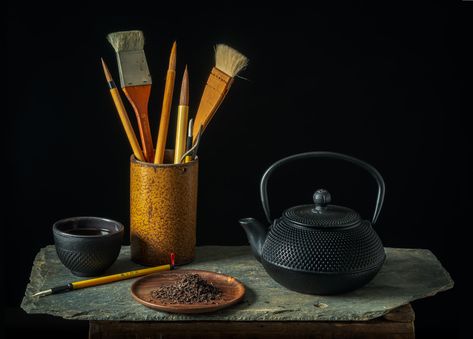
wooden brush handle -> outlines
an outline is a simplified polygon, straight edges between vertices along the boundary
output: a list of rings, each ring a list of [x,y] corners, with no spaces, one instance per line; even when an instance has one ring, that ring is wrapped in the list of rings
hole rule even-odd
[[[214,67],[211,72],[207,81],[196,115],[193,128],[193,141],[194,143],[199,133],[199,129],[202,125],[202,132],[205,130],[227,93],[233,82],[233,78],[225,73]]]
[[[167,139],[171,108],[173,92],[175,77],[175,71],[171,70],[168,70],[167,74],[162,108],[160,121],[156,151],[154,159],[154,164],[163,164],[164,154]]]
[[[110,90],[111,94],[126,134],[133,151],[135,158],[141,161],[145,161],[143,154],[129,118],[120,96],[118,89],[115,87]]]
[[[151,89],[151,85],[144,85],[140,86],[133,86],[123,87],[123,90],[133,108],[135,112],[138,124],[142,145],[145,161],[149,162],[153,162],[153,146],[151,132],[149,123],[148,112],[148,103]]]

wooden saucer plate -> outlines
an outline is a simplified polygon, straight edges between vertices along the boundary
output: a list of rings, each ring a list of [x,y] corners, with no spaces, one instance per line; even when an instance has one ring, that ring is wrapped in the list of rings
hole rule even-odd
[[[176,270],[159,272],[140,278],[133,283],[131,287],[131,293],[134,299],[140,303],[150,308],[160,311],[174,313],[204,313],[216,311],[233,305],[241,301],[245,294],[245,288],[243,284],[233,277],[226,275],[208,271],[200,270],[182,270],[178,269]],[[174,304],[164,303],[159,300],[152,298],[151,292],[159,287],[169,285],[181,279],[186,273],[197,274],[203,279],[211,283],[222,291],[222,298],[217,300],[215,304],[210,303],[182,304]]]

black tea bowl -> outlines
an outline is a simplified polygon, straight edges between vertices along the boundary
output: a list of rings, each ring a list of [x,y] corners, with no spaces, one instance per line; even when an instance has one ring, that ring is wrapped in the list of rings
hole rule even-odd
[[[54,223],[53,228],[54,239],[57,255],[64,266],[71,270],[74,275],[84,277],[96,276],[99,275],[111,266],[118,257],[121,247],[124,231],[124,226],[120,223],[113,220],[103,218],[86,216],[84,217],[75,217],[60,220]]]

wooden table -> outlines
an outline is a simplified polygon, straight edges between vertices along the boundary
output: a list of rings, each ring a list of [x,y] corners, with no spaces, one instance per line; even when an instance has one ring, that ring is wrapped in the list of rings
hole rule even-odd
[[[415,315],[411,305],[407,304],[396,309],[379,318],[366,321],[344,322],[312,321],[242,321],[238,322],[220,321],[162,322],[131,322],[109,321],[90,321],[89,332],[89,339],[126,338],[157,338],[161,339],[182,338],[276,338],[318,338],[323,339],[340,338],[407,339],[415,338],[414,323]]]
[[[387,260],[378,275],[367,285],[353,292],[335,296],[317,296],[300,294],[283,288],[270,278],[259,263],[254,259],[248,246],[225,247],[221,246],[197,247],[196,261],[184,267],[219,272],[233,276],[245,284],[247,290],[244,300],[238,305],[213,313],[194,315],[164,313],[149,309],[135,301],[130,294],[130,286],[134,279],[41,298],[31,297],[36,291],[78,280],[60,263],[53,246],[47,246],[40,251],[36,257],[21,308],[30,313],[50,314],[67,319],[90,320],[90,338],[192,338],[196,337],[215,338],[242,338],[246,337],[287,338],[307,337],[328,338],[414,338],[414,312],[409,303],[414,300],[432,295],[453,287],[453,280],[430,251],[418,249],[400,249],[386,248]],[[123,247],[120,256],[107,274],[112,274],[140,267],[129,260],[129,247]]]

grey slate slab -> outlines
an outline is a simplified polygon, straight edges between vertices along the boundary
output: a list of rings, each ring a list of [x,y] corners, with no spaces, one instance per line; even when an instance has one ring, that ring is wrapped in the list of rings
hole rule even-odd
[[[187,315],[164,313],[149,309],[135,301],[130,294],[130,286],[137,278],[40,298],[32,296],[35,292],[81,279],[74,276],[61,264],[56,254],[54,246],[50,245],[40,250],[34,261],[30,279],[21,306],[26,312],[53,315],[68,319],[89,320],[140,321],[174,321],[197,320],[228,321],[351,321],[368,320],[379,317],[395,308],[421,298],[429,297],[453,287],[453,280],[437,259],[428,249],[413,249],[386,248],[387,259],[379,274],[368,285],[350,293],[334,296],[317,296],[300,294],[286,289],[279,285],[268,276],[260,263],[255,260],[248,246],[210,246],[198,247],[196,251],[196,260],[184,268],[201,269],[218,272],[237,277],[246,287],[247,291],[243,302],[230,308],[213,313],[197,315]],[[128,246],[124,246],[117,261],[105,274],[112,274],[142,267],[130,261],[130,250]]]

